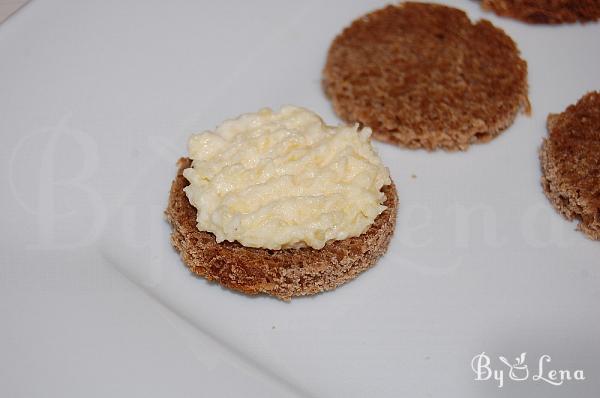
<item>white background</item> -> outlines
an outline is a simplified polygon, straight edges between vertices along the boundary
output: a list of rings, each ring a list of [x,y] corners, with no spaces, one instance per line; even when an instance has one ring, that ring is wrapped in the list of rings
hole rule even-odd
[[[366,397],[597,396],[600,389],[600,244],[587,239],[553,210],[541,191],[537,150],[544,135],[546,114],[561,111],[587,91],[600,88],[600,26],[596,24],[549,27],[531,26],[483,13],[475,1],[452,1],[475,19],[485,16],[513,36],[528,63],[532,117],[519,116],[513,126],[489,144],[475,146],[463,153],[412,151],[376,144],[398,187],[400,202],[397,230],[388,252],[376,267],[334,292],[284,303],[267,297],[248,298],[191,276],[168,243],[169,229],[162,214],[178,157],[185,154],[187,137],[231,117],[266,106],[301,105],[320,113],[329,124],[339,122],[321,90],[320,78],[329,42],[353,19],[383,4],[377,1],[320,2],[62,1],[33,1],[0,26],[0,203],[2,226],[0,269],[0,395],[13,397],[146,396],[273,396]],[[500,368],[498,354],[512,359],[525,350],[532,368],[541,354],[550,354],[555,369],[583,369],[588,380],[556,387],[540,382],[507,382],[501,390],[494,381],[474,381],[470,358],[485,350]]]

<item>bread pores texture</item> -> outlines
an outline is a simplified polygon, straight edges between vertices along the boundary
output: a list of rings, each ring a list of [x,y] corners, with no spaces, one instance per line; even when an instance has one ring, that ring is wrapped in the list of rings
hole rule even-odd
[[[329,50],[323,74],[323,86],[337,114],[348,122],[356,122],[372,128],[375,139],[410,148],[465,150],[473,143],[487,142],[511,125],[519,110],[529,111],[527,76],[527,66],[513,40],[501,30],[485,20],[473,24],[462,10],[440,5],[406,2],[399,5],[391,5],[360,17],[335,38]]]
[[[600,240],[600,92],[590,92],[584,96],[574,105],[569,106],[563,113],[549,115],[547,120],[548,136],[543,142],[540,151],[540,159],[542,171],[542,184],[545,194],[556,209],[565,217],[570,220],[575,219],[579,220],[578,228],[590,238],[596,240]]]
[[[373,266],[386,251],[395,227],[398,199],[394,184],[384,186],[381,191],[385,192],[387,209],[382,212],[367,231],[359,236],[337,241],[329,241],[323,248],[318,250],[311,248],[272,250],[245,247],[237,242],[217,242],[213,233],[198,231],[196,224],[196,210],[190,203],[183,189],[189,182],[183,176],[183,170],[191,166],[191,159],[181,158],[178,163],[179,170],[171,188],[166,216],[172,227],[171,242],[187,266],[193,273],[231,289],[251,295],[264,293],[287,301],[295,296],[309,295],[333,289],[355,278],[362,272]]]
[[[556,24],[582,22],[583,23],[593,21],[600,19],[600,1],[596,0],[484,0],[480,3],[483,9],[495,12],[498,16],[508,17],[532,24]]]

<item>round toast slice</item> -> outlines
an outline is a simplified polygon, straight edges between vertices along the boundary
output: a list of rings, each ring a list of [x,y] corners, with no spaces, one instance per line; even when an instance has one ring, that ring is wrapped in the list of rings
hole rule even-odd
[[[571,105],[562,114],[550,114],[547,120],[548,138],[543,141],[540,151],[540,157],[542,172],[542,184],[545,194],[556,209],[568,220],[579,219],[578,228],[590,238],[596,240],[600,240],[600,92],[590,92],[581,98],[575,105]]]
[[[498,16],[508,17],[532,24],[556,24],[594,21],[600,19],[600,2],[597,0],[483,0],[481,3],[482,8],[486,10],[495,12]]]
[[[216,282],[225,287],[247,294],[268,294],[287,301],[295,296],[309,295],[333,289],[355,278],[362,272],[373,266],[386,251],[394,231],[398,202],[396,190],[393,183],[382,188],[386,196],[384,204],[387,208],[375,220],[368,230],[359,236],[337,241],[330,241],[320,250],[309,248],[274,250],[245,247],[238,243],[225,241],[218,243],[212,233],[199,231],[196,226],[196,210],[189,202],[183,188],[189,184],[182,171],[191,166],[191,159],[181,158],[178,163],[179,170],[171,188],[166,216],[172,226],[171,243],[180,254],[185,264],[194,274]]]
[[[337,114],[348,123],[356,122],[371,127],[375,139],[410,148],[464,150],[474,143],[487,142],[511,125],[518,112],[523,108],[528,111],[527,65],[512,39],[485,19],[473,24],[464,12],[454,8],[433,4],[406,2],[399,5],[391,5],[360,17],[335,38],[329,50],[323,74],[323,86]]]

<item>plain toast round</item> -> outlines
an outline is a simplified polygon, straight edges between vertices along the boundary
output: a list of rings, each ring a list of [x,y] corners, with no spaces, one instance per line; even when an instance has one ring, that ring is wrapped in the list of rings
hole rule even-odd
[[[532,24],[556,24],[594,21],[600,19],[600,2],[597,0],[484,0],[480,3],[483,9],[495,12],[498,16],[508,17]]]
[[[590,238],[596,240],[600,240],[600,92],[590,92],[584,96],[574,105],[569,106],[563,113],[549,115],[547,120],[548,136],[543,142],[540,151],[540,159],[542,171],[542,184],[545,194],[556,209],[565,217],[570,220],[575,219],[579,220],[578,228]]]
[[[337,114],[346,121],[372,127],[374,139],[410,148],[465,150],[470,144],[489,141],[509,126],[522,108],[529,111],[527,77],[527,65],[513,40],[500,29],[485,20],[473,24],[464,12],[455,8],[432,4],[406,2],[399,5],[391,5],[358,18],[335,38],[329,50],[323,74],[323,86]]]

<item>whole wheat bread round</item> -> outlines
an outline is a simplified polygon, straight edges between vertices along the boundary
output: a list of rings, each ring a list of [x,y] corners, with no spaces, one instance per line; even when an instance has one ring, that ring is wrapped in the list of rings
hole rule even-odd
[[[358,122],[373,129],[373,138],[409,148],[464,150],[472,143],[489,141],[512,123],[521,108],[528,110],[527,65],[512,39],[485,19],[473,24],[462,10],[440,5],[407,2],[399,5],[391,5],[358,18],[335,38],[329,50],[323,74],[323,86],[337,114],[348,122]]]
[[[195,274],[226,287],[248,294],[258,294],[263,293],[287,300],[294,296],[309,295],[332,289],[351,280],[375,264],[378,259],[385,253],[393,233],[395,225],[398,201],[395,187],[393,183],[382,188],[386,196],[385,204],[388,208],[382,212],[367,231],[359,236],[339,241],[330,241],[323,248],[318,250],[311,248],[272,250],[243,247],[240,243],[224,241],[218,244],[212,233],[199,231],[196,226],[196,210],[190,203],[183,189],[189,183],[183,176],[183,170],[191,166],[191,160],[183,157],[178,163],[179,168],[175,179],[172,184],[166,215],[172,227],[171,242],[189,269]]]
[[[548,138],[543,141],[540,151],[540,157],[542,172],[542,184],[545,194],[557,210],[569,220],[576,219],[580,220],[578,228],[593,240],[600,240],[600,92],[590,92],[581,98],[575,105],[571,105],[562,114],[550,114],[547,120]]]
[[[536,24],[556,24],[594,21],[600,19],[600,1],[596,0],[483,0],[481,3],[482,8],[495,12],[498,16],[508,17],[520,20],[527,23]]]

